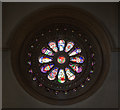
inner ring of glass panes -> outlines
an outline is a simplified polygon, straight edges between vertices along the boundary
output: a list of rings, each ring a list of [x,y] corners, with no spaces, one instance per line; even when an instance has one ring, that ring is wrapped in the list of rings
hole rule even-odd
[[[57,78],[59,83],[64,83],[66,81],[66,77],[69,80],[74,80],[76,76],[74,73],[74,71],[79,74],[80,73],[82,72],[82,64],[83,64],[85,60],[84,56],[81,55],[77,56],[76,55],[80,54],[82,50],[80,49],[82,48],[75,48],[74,50],[70,51],[74,46],[74,42],[70,41],[65,45],[65,40],[62,39],[60,40],[57,41],[59,42],[51,41],[48,43],[49,47],[43,47],[41,50],[41,51],[44,55],[43,56],[39,56],[38,59],[39,63],[42,64],[43,64],[40,69],[43,74],[46,73],[51,70],[52,71],[48,74],[47,78],[50,80],[55,80],[57,76]],[[69,62],[68,66],[63,68],[58,67],[57,68],[53,62],[54,52],[56,52],[54,53],[60,52],[63,51],[68,54],[69,58],[71,62],[74,62],[74,64],[70,63]],[[57,60],[58,62],[58,63],[62,64],[65,63],[66,58],[63,56],[59,56]]]

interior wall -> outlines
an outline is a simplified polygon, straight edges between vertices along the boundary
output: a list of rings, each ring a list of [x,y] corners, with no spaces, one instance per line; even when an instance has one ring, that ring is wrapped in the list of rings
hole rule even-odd
[[[3,68],[2,77],[2,84],[3,88],[2,103],[3,108],[51,108],[55,107],[56,108],[69,108],[117,108],[118,106],[118,52],[116,51],[111,51],[111,63],[109,72],[106,79],[103,84],[101,88],[95,93],[91,96],[85,100],[82,101],[75,104],[63,106],[52,105],[41,102],[35,99],[27,93],[24,90],[19,84],[16,79],[13,73],[13,71],[11,65],[11,56],[10,50],[7,44],[9,40],[11,33],[20,21],[29,14],[40,8],[42,9],[47,6],[55,4],[63,4],[61,3],[3,3],[3,41],[2,39],[3,47],[3,58],[2,70]],[[118,36],[117,21],[118,20],[117,9],[115,3],[63,3],[73,6],[84,9],[92,14],[101,21],[102,24],[112,37],[112,44],[114,48],[118,48],[118,39],[117,34]]]

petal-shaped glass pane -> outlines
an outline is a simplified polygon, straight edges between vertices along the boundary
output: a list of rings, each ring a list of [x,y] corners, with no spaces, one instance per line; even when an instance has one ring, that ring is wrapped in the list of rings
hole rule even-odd
[[[69,65],[72,69],[78,73],[82,72],[82,67],[77,65],[78,64],[69,64]]]
[[[50,80],[54,80],[57,74],[58,70],[58,69],[59,68],[55,67],[48,76],[49,81]]]
[[[65,68],[66,73],[69,80],[74,80],[75,78],[75,76],[72,71],[71,72],[69,68]]]
[[[48,72],[46,71],[48,71],[55,65],[53,64],[48,64],[41,67],[41,72],[46,73]]]
[[[74,44],[73,42],[68,42],[66,48],[65,47],[65,52],[67,52],[71,50],[73,48]]]
[[[58,82],[63,83],[65,82],[65,74],[63,69],[60,69],[58,75]]]
[[[53,51],[58,52],[58,49],[55,42],[49,42],[48,44],[51,49],[53,49]]]
[[[39,63],[47,63],[52,61],[52,58],[44,56],[40,57],[39,58]]]
[[[81,53],[81,49],[80,48],[76,48],[75,50],[70,53],[69,52],[69,56],[73,56],[78,54]]]
[[[82,56],[78,56],[80,57],[72,57],[71,56],[70,61],[77,63],[83,63],[84,61],[84,57]]]
[[[41,50],[43,54],[49,55],[50,56],[54,56],[53,52],[46,48],[42,48],[42,50]]]
[[[65,41],[64,40],[60,40],[59,39],[58,44],[59,51],[63,51],[65,46]]]

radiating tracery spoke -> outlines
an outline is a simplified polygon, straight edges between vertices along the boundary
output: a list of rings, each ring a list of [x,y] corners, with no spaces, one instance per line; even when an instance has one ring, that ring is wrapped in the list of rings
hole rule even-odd
[[[66,73],[69,80],[74,80],[75,78],[75,76],[73,72],[72,71],[71,72],[69,68],[65,68]]]
[[[46,48],[42,48],[42,50],[41,50],[43,54],[49,55],[50,56],[54,56],[53,52]]]
[[[43,56],[41,57],[39,57],[39,63],[48,63],[52,61],[52,58],[48,57],[44,56],[46,57]]]
[[[82,67],[77,65],[78,64],[69,64],[69,65],[72,69],[78,73],[82,72]]]
[[[58,49],[55,42],[49,42],[48,44],[51,49],[56,52],[58,52]]]
[[[48,76],[49,81],[50,80],[54,80],[56,77],[58,70],[58,69],[59,68],[55,67]]]
[[[65,82],[65,74],[63,69],[60,69],[58,75],[58,82],[63,83]]]
[[[59,51],[63,51],[65,46],[65,41],[64,40],[60,40],[59,39],[58,44]]]
[[[81,49],[80,48],[76,48],[75,50],[69,53],[69,56],[73,56],[78,54],[81,53]]]
[[[71,56],[70,61],[77,63],[83,63],[84,61],[84,57],[82,56],[78,56],[80,57],[72,57]]]
[[[48,72],[46,71],[48,71],[55,65],[53,64],[48,64],[41,67],[41,72],[46,73]]]
[[[73,42],[68,42],[66,48],[65,47],[65,52],[67,52],[71,50],[73,48],[74,44]]]

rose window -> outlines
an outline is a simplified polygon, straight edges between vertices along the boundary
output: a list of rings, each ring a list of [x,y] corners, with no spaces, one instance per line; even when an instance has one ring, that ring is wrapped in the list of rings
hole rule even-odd
[[[72,9],[69,13],[71,17],[64,17],[63,16],[59,17],[52,18],[42,19],[41,14],[37,13],[37,14],[40,15],[39,19],[36,17],[34,18],[38,20],[37,24],[35,19],[34,21],[31,17],[32,23],[28,19],[28,23],[22,27],[16,32],[14,45],[12,51],[12,64],[14,72],[20,83],[28,93],[37,99],[44,102],[61,105],[74,103],[84,99],[91,95],[99,86],[104,78],[106,71],[104,71],[108,64],[104,60],[108,61],[106,54],[108,50],[104,48],[104,42],[100,42],[103,37],[99,36],[101,31],[97,32],[98,27],[96,29],[92,27],[91,22],[85,19],[81,19],[84,13],[80,13],[80,17],[77,12],[76,16],[79,16],[79,19],[86,21],[80,22],[77,18],[72,20],[73,15],[71,15]],[[26,27],[30,23],[34,24],[34,26],[30,25]],[[88,22],[89,25],[86,25],[85,22]],[[60,16],[63,12],[65,11],[61,11]],[[67,15],[67,12],[64,16],[68,16]],[[93,33],[93,29],[95,30]],[[50,14],[51,15],[54,13]],[[88,15],[87,18],[88,20]]]
[[[96,39],[90,35],[86,34],[85,31],[73,25],[61,23],[56,23],[58,24],[52,24],[45,27],[41,29],[36,31],[35,33],[31,34],[27,37],[23,46],[22,49],[20,56],[20,67],[22,71],[21,74],[24,73],[22,76],[27,80],[28,84],[29,85],[38,93],[44,96],[54,99],[64,100],[74,98],[81,95],[86,91],[88,91],[95,82],[96,81],[100,71],[102,62],[101,51]]]
[[[50,48],[42,48],[41,50],[43,54],[48,55],[46,56],[41,56],[38,58],[39,62],[40,63],[45,65],[42,65],[40,69],[42,73],[48,73],[48,76],[47,76],[49,80],[55,80],[56,76],[58,80],[58,82],[63,83],[66,81],[66,74],[69,81],[70,80],[74,80],[76,76],[75,77],[75,73],[72,71],[74,71],[79,74],[82,72],[82,67],[83,69],[82,65],[84,62],[84,58],[81,54],[81,49],[79,48],[75,48],[73,51],[72,49],[74,46],[74,42],[69,41],[69,43],[68,41],[65,47],[65,40],[59,40],[57,44],[55,43],[57,42],[52,41],[48,43],[49,47]],[[64,66],[64,68],[59,67],[59,65],[64,65],[65,61],[66,63],[66,57],[63,55],[66,54],[68,58],[69,56],[70,58],[69,57],[70,62],[66,67]],[[57,61],[58,65],[58,66],[55,65],[53,60],[55,60]],[[53,56],[58,56],[57,59],[55,58],[57,57],[53,58],[55,57]],[[58,52],[60,56],[56,55]],[[74,64],[72,63],[73,61],[74,63]],[[51,48],[52,50],[49,49]],[[58,44],[58,48],[57,46]]]

